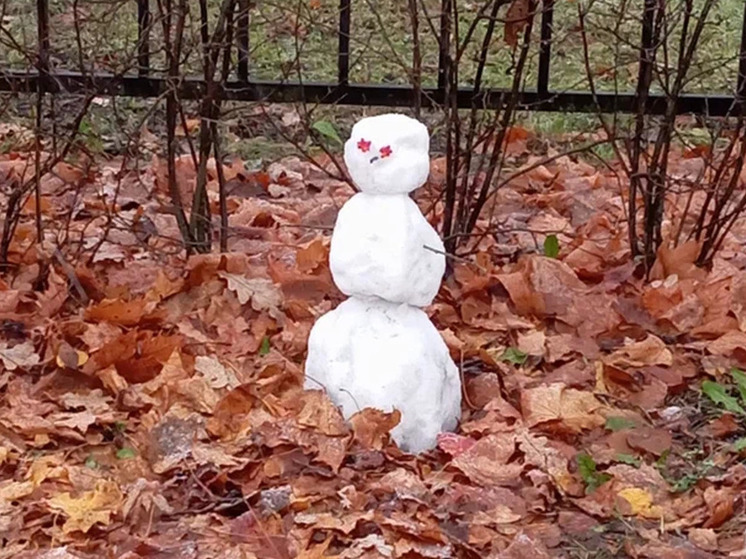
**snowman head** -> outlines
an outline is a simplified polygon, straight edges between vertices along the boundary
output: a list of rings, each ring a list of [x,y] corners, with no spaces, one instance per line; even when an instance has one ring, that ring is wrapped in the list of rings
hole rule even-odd
[[[425,183],[430,170],[429,151],[429,135],[425,125],[416,120],[401,114],[385,114],[361,119],[353,127],[350,139],[345,144],[344,159],[352,179],[362,192],[373,194],[398,194],[411,192]]]

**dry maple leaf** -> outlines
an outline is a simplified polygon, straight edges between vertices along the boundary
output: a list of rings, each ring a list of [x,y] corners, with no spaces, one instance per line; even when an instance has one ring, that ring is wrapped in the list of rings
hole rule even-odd
[[[673,248],[663,245],[657,250],[657,257],[650,275],[652,279],[664,279],[673,275],[677,276],[679,280],[690,278],[700,280],[704,280],[707,274],[705,270],[698,268],[695,263],[699,255],[701,247],[701,241],[692,240],[681,244]]]
[[[329,399],[324,391],[316,390],[312,390],[303,392],[301,399],[302,401],[302,407],[297,416],[297,420],[300,425],[313,428],[326,435],[331,436],[342,436],[348,434],[348,428],[338,408]]]
[[[155,303],[147,301],[143,298],[128,301],[124,301],[117,299],[106,299],[97,304],[92,305],[86,309],[85,316],[86,320],[94,322],[107,322],[124,326],[135,326],[139,324],[145,314],[151,311],[155,307]]]
[[[651,427],[643,426],[632,430],[627,434],[626,439],[630,447],[649,452],[657,457],[661,456],[665,452],[671,449],[672,441],[672,437],[668,430],[660,429],[656,429]]]
[[[31,465],[25,477],[33,483],[34,487],[39,487],[44,480],[51,479],[62,479],[68,477],[68,470],[64,463],[65,455],[61,454],[54,454],[43,456],[36,459]]]
[[[746,351],[746,333],[736,330],[728,332],[717,339],[708,343],[707,348],[708,352],[713,355],[720,355],[729,356],[733,354],[737,351],[744,352]]]
[[[224,367],[217,358],[210,356],[197,356],[194,363],[195,371],[203,376],[212,389],[226,388],[231,389],[238,387],[240,383],[233,372]]]
[[[2,505],[16,501],[31,494],[34,489],[34,484],[31,482],[25,482],[7,481],[0,484],[0,505]]]
[[[513,0],[509,8],[505,17],[505,23],[504,32],[505,42],[510,46],[515,48],[518,44],[518,34],[526,27],[529,14],[529,0]]]
[[[383,476],[375,485],[375,488],[391,493],[395,493],[401,498],[421,499],[427,494],[428,490],[425,484],[417,475],[410,471],[403,468],[398,468]]]
[[[618,366],[639,367],[650,365],[660,365],[671,366],[673,363],[673,355],[664,342],[659,338],[650,333],[644,340],[637,342],[627,341],[626,345],[620,348],[603,360],[607,363]]]
[[[592,393],[568,388],[562,383],[554,383],[547,386],[541,386],[524,390],[521,394],[521,407],[524,419],[529,427],[553,421],[558,421],[573,431],[578,432],[603,425],[605,419],[599,414],[603,406]]]
[[[224,272],[220,271],[219,276],[226,280],[229,289],[235,293],[239,301],[242,305],[251,300],[252,308],[258,311],[266,310],[274,318],[282,318],[282,312],[278,309],[282,303],[282,295],[280,291],[271,280],[264,278],[247,278],[241,275]]]
[[[365,448],[380,450],[385,446],[390,431],[399,424],[401,418],[401,414],[399,410],[388,413],[372,408],[365,408],[353,415],[350,419],[354,434],[354,439]]]
[[[653,503],[653,495],[646,489],[635,487],[627,487],[617,492],[617,497],[624,501],[619,502],[619,509],[622,514],[629,515],[635,515],[655,519],[661,518],[663,511],[662,507]]]
[[[568,459],[545,437],[536,436],[526,429],[522,429],[517,435],[517,441],[519,448],[524,454],[524,461],[527,466],[533,466],[549,475],[552,480],[563,492],[569,490],[575,485],[575,481],[568,468]]]
[[[516,438],[515,433],[502,433],[500,434],[493,434],[479,440],[466,451],[461,453],[452,460],[451,464],[460,470],[476,484],[485,486],[496,485],[513,482],[521,473],[523,469],[523,464],[507,464],[516,449]]]
[[[528,355],[533,356],[543,356],[545,352],[546,336],[544,332],[539,330],[534,330],[524,334],[519,333],[517,338],[518,342],[518,349]]]
[[[139,508],[144,509],[146,514],[152,514],[152,511],[156,508],[163,512],[171,514],[175,512],[161,493],[163,487],[158,481],[149,481],[143,478],[139,478],[127,488],[126,497],[122,511],[122,515],[125,520],[135,511],[135,517]]]
[[[717,534],[713,529],[695,528],[691,528],[688,533],[688,540],[697,547],[706,551],[719,551]]]
[[[296,263],[298,270],[305,273],[314,271],[320,265],[326,261],[328,257],[328,248],[325,244],[323,238],[317,238],[312,241],[297,251],[296,256]]]
[[[516,311],[519,315],[542,315],[545,310],[545,304],[542,295],[533,289],[525,272],[520,271],[511,273],[498,275],[496,277],[507,291],[515,307]]]
[[[451,544],[440,544],[428,542],[424,542],[408,538],[400,538],[395,544],[395,551],[396,557],[406,557],[417,556],[434,559],[451,559],[454,555],[454,550]]]
[[[80,497],[74,498],[68,492],[57,495],[47,500],[47,504],[54,510],[63,512],[68,518],[63,526],[63,532],[66,534],[77,531],[87,533],[94,524],[99,523],[107,526],[111,521],[111,517],[118,512],[123,500],[123,496],[118,486],[114,481],[102,480],[97,482],[94,490],[85,492]]]
[[[477,441],[475,439],[454,433],[439,433],[437,439],[437,447],[455,458],[475,445]]]
[[[346,513],[343,518],[336,517],[329,513],[303,513],[294,515],[294,522],[300,525],[311,526],[315,529],[324,530],[333,530],[348,535],[354,530],[360,521],[370,521],[373,517],[373,511],[366,511],[364,512]]]
[[[18,368],[28,369],[40,363],[40,357],[36,352],[31,341],[26,342],[10,347],[5,343],[0,344],[0,357],[6,369],[12,371]]]

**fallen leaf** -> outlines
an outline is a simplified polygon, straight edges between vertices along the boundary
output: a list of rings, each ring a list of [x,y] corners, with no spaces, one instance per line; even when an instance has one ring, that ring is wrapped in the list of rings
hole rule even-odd
[[[302,397],[302,408],[298,414],[298,423],[305,427],[310,427],[316,429],[320,432],[330,436],[345,436],[349,431],[339,410],[329,399],[324,391],[317,390],[305,391]]]
[[[527,19],[529,15],[529,0],[513,0],[509,8],[505,17],[505,26],[504,30],[505,36],[505,43],[514,48],[518,45],[518,37],[528,23]]]
[[[528,355],[540,357],[544,355],[545,351],[546,336],[544,332],[537,330],[535,331],[518,335],[518,349]]]
[[[317,238],[298,250],[296,253],[296,263],[299,271],[306,273],[311,272],[317,268],[328,259],[328,250],[322,238]]]
[[[77,531],[87,533],[97,522],[107,527],[112,520],[112,516],[118,512],[123,502],[123,496],[117,484],[112,481],[102,480],[97,482],[94,489],[83,493],[78,497],[74,497],[69,493],[62,493],[47,500],[47,504],[54,510],[64,513],[67,517],[62,529],[65,534]]]
[[[704,528],[717,528],[731,518],[734,514],[735,498],[733,492],[729,488],[717,489],[711,486],[705,489],[704,498],[709,514],[709,516],[703,525]]]
[[[648,518],[659,518],[662,512],[660,507],[653,504],[653,498],[649,491],[641,488],[633,487],[629,487],[621,490],[616,494],[628,504],[629,509],[626,511],[622,510],[623,514],[639,515]]]
[[[459,469],[475,483],[482,486],[496,485],[513,482],[522,473],[523,465],[518,463],[508,464],[516,449],[516,443],[515,434],[511,433],[489,435],[478,441],[467,450],[460,453],[451,461],[451,465]]]
[[[97,304],[93,304],[86,309],[85,318],[93,322],[107,322],[124,326],[135,326],[139,324],[145,314],[154,308],[154,302],[149,302],[144,299],[135,299],[131,301],[125,301],[118,299],[106,299]]]
[[[658,457],[671,448],[672,442],[672,437],[669,431],[662,429],[657,429],[650,427],[640,427],[630,431],[627,435],[626,439],[630,447],[637,449],[646,451]]]
[[[223,366],[217,358],[209,356],[197,356],[195,359],[195,371],[203,376],[211,388],[216,389],[226,388],[231,389],[235,388],[240,384],[234,373]]]
[[[0,359],[8,371],[13,371],[19,368],[28,369],[40,363],[40,356],[36,353],[32,341],[28,341],[9,347],[7,343],[0,344]]]
[[[251,300],[253,309],[258,311],[267,310],[275,319],[283,315],[279,309],[282,302],[282,296],[279,290],[271,280],[264,278],[247,278],[241,275],[224,272],[220,271],[218,275],[227,281],[228,288],[236,294],[240,303],[245,304]]]
[[[388,413],[372,408],[365,408],[350,417],[349,421],[352,426],[354,438],[362,447],[375,450],[381,450],[385,445],[389,436],[389,432],[398,425],[401,419],[401,414],[398,409]]]
[[[712,529],[698,528],[691,528],[688,533],[687,536],[690,542],[702,550],[714,552],[719,550],[717,533]]]
[[[719,355],[730,356],[737,352],[746,352],[746,332],[731,330],[717,339],[708,343],[706,348],[709,353],[713,355]]]
[[[449,454],[454,458],[465,452],[475,445],[477,440],[454,433],[439,433],[437,440],[437,444],[439,448]]]
[[[35,485],[31,482],[20,482],[8,480],[0,482],[0,504],[7,503],[19,500],[29,495],[33,492]]]
[[[561,383],[552,383],[554,384],[524,390],[521,394],[521,408],[524,419],[529,427],[555,421],[559,422],[573,431],[578,432],[603,425],[605,420],[599,413],[604,408],[592,393],[567,388]]]
[[[618,366],[639,367],[653,365],[660,365],[671,366],[673,363],[673,355],[662,340],[654,335],[650,334],[643,341],[635,342],[628,340],[626,344],[604,359],[606,363]]]

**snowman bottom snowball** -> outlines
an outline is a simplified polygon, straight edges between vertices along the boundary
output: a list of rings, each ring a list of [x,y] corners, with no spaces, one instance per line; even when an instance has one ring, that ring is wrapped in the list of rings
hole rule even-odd
[[[461,383],[459,373],[440,334],[423,311],[415,307],[373,299],[352,298],[340,304],[337,308],[318,319],[310,333],[305,385],[306,389],[325,389],[333,402],[340,407],[346,419],[366,407],[376,408],[389,413],[395,408],[401,412],[401,421],[392,431],[392,437],[402,450],[417,453],[435,447],[439,433],[456,429],[461,413]]]

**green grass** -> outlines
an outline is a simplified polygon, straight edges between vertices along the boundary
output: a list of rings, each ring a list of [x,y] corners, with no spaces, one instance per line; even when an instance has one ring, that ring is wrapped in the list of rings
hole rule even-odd
[[[298,80],[299,74],[304,81],[335,81],[337,72],[337,40],[338,2],[333,0],[257,0],[251,12],[251,71],[254,78]],[[75,30],[76,18],[79,25],[83,64],[90,68],[120,71],[133,64],[137,34],[136,2],[120,0],[79,0],[77,18],[72,15],[73,0],[50,0],[51,38],[54,64],[65,69],[78,69],[81,61]],[[409,84],[414,42],[406,0],[358,0],[352,3],[350,81],[361,83]],[[590,65],[599,91],[632,90],[636,79],[640,25],[640,2],[629,2],[625,12],[620,14],[620,0],[599,0],[592,2],[585,22],[589,37]],[[687,91],[730,91],[737,76],[737,55],[743,11],[741,0],[719,0],[711,12],[691,74]],[[550,87],[558,90],[585,89],[585,65],[578,21],[578,5],[586,9],[590,0],[556,3]],[[36,42],[35,0],[15,0],[4,3],[3,25],[8,34],[0,38],[0,60],[17,69],[31,66]],[[426,10],[419,13],[423,77],[425,85],[435,85],[437,74],[437,41],[428,22],[437,30],[440,0],[424,0]],[[486,86],[506,87],[511,83],[514,54],[504,41],[503,24],[497,23],[483,79]],[[198,2],[190,0],[185,47],[188,72],[200,73]],[[488,25],[485,19],[478,24],[472,40],[461,59],[460,80],[463,85],[472,84],[479,49]],[[463,38],[483,2],[459,0],[459,36]],[[526,74],[526,87],[533,87],[537,78],[539,25],[536,21]],[[159,20],[155,21],[152,34],[152,64],[157,72],[165,67]],[[672,13],[670,45],[673,51],[682,22]],[[222,0],[207,0],[213,24]],[[671,51],[669,65],[675,65],[675,57]],[[695,0],[699,10],[704,0]]]
[[[254,0],[251,13],[250,74],[255,79],[315,82],[335,82],[337,77],[338,0]],[[585,64],[578,22],[578,5],[587,10],[586,27],[589,38],[590,65],[598,91],[633,91],[636,84],[641,2],[627,2],[626,13],[619,14],[621,0],[581,0],[555,3],[550,88],[561,91],[587,89]],[[81,62],[87,70],[134,72],[137,39],[136,2],[129,0],[78,0],[78,17],[73,16],[73,0],[50,0],[52,63],[58,69],[79,70]],[[407,0],[358,0],[352,1],[350,75],[351,83],[410,84],[414,42]],[[732,92],[736,80],[743,7],[742,0],[718,0],[710,16],[685,90],[689,92]],[[36,44],[35,0],[13,0],[0,5],[4,33],[0,37],[0,64],[17,70],[33,67]],[[526,113],[517,114],[517,123],[549,137],[598,129],[596,116],[582,113]],[[438,29],[440,0],[418,1],[423,85],[436,85],[439,47],[430,25]],[[484,86],[510,87],[515,54],[504,42],[504,24],[497,23],[483,79]],[[183,72],[194,75],[201,74],[201,54],[199,46],[199,12],[197,0],[187,0],[190,7],[185,38]],[[470,44],[464,51],[459,66],[460,83],[467,87],[474,82],[478,51],[487,30],[487,20],[479,21]],[[94,151],[109,149],[110,140],[101,136],[116,135],[113,115],[91,116],[83,130]],[[253,131],[243,138],[258,138],[240,149],[253,159],[263,158],[276,150],[276,139],[262,131]],[[375,109],[324,108],[313,118],[333,121],[344,135],[352,117]],[[156,17],[151,34],[151,65],[155,76],[164,75],[165,67],[161,23]],[[528,90],[536,86],[540,22],[537,18],[523,84]],[[458,35],[463,38],[485,0],[459,1]],[[669,43],[673,49],[682,22],[672,16]],[[222,0],[208,0],[212,26]],[[614,156],[610,147],[600,146],[596,155],[606,160]],[[691,143],[697,143],[701,129],[684,130]],[[675,67],[675,56],[669,52],[669,66]],[[155,0],[151,0],[151,10],[157,11]],[[695,0],[697,10],[705,0]],[[127,110],[123,99],[118,105]],[[621,115],[622,125],[629,119]]]

